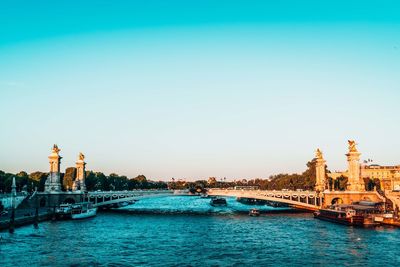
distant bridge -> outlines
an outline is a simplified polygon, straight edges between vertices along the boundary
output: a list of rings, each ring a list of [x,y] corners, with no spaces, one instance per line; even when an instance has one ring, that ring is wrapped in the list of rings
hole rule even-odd
[[[249,198],[269,201],[278,203],[282,203],[287,204],[291,207],[298,209],[309,210],[313,211],[318,210],[321,206],[323,202],[322,196],[318,195],[316,191],[281,191],[257,190],[235,189],[209,189],[208,194],[211,196],[229,196],[236,197]]]

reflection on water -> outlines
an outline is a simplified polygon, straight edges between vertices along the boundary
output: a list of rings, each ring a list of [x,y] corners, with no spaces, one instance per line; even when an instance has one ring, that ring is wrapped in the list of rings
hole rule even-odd
[[[45,222],[40,224],[39,230],[29,226],[16,229],[16,234],[12,235],[1,231],[0,252],[0,266],[180,266],[297,266],[304,265],[343,266],[398,266],[400,262],[398,247],[400,239],[400,231],[386,228],[377,230],[352,228],[313,219],[311,214],[268,214],[258,217],[250,217],[245,214],[232,211],[245,211],[251,207],[238,203],[229,198],[227,210],[219,212],[221,208],[211,209],[208,204],[209,200],[192,197],[166,197],[154,199],[143,199],[128,209],[154,211],[156,214],[100,213],[96,218],[79,221]],[[196,216],[184,213],[187,209],[198,211]],[[165,215],[157,214],[167,210]]]
[[[247,205],[237,202],[235,198],[226,198],[228,206],[224,207],[214,207],[209,204],[211,199],[209,198],[202,198],[195,196],[175,196],[171,197],[159,196],[160,197],[143,198],[134,204],[120,209],[120,210],[129,211],[136,213],[151,213],[155,214],[160,213],[164,214],[169,213],[174,214],[178,213],[189,214],[225,214],[244,213],[248,213],[251,208],[258,208],[262,213],[274,212],[289,211],[289,208],[276,208],[264,205],[254,206]]]

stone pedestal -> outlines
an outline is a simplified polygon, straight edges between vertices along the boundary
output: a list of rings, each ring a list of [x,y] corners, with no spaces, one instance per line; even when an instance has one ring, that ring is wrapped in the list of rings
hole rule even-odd
[[[348,164],[348,177],[347,190],[352,191],[365,191],[364,181],[363,180],[361,176],[360,169],[360,164],[359,162],[361,153],[354,151],[352,151],[347,154],[346,153]]]
[[[60,166],[62,157],[59,154],[60,149],[55,145],[54,144],[52,151],[52,152],[48,158],[49,158],[50,170],[50,172],[47,179],[45,183],[45,191],[48,192],[60,192],[61,190],[60,175]]]
[[[322,192],[325,190],[326,186],[326,178],[325,165],[326,161],[322,158],[317,158],[316,163],[316,181],[315,190],[318,191]]]
[[[73,191],[86,191],[85,178],[85,168],[86,162],[84,162],[84,156],[81,152],[76,163],[76,178],[73,185]]]
[[[61,191],[60,174],[61,173],[52,173],[54,172],[50,173],[45,183],[45,192],[59,192]]]

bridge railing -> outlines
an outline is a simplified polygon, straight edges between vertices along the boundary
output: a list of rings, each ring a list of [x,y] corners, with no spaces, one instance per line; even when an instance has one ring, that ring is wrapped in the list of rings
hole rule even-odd
[[[90,191],[85,194],[90,195],[102,195],[100,196],[107,195],[121,195],[148,194],[167,193],[173,192],[170,190],[128,190],[130,191],[127,190],[123,191]]]
[[[227,191],[242,192],[252,192],[257,193],[257,192],[262,193],[269,192],[267,193],[282,194],[291,194],[312,195],[316,195],[317,193],[316,191],[304,190],[270,190],[252,189],[248,189],[224,188],[211,188],[207,190],[211,191],[209,192],[216,191],[224,191],[229,192]]]
[[[102,191],[86,192],[85,197],[89,201],[93,203],[97,206],[109,204],[115,204],[119,202],[129,201],[137,199],[137,198],[149,196],[158,195],[172,194],[174,192],[170,190],[133,190],[129,191],[128,190],[124,191]]]

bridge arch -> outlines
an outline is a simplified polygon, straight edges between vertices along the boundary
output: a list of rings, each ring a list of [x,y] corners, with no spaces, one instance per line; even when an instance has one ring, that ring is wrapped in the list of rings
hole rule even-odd
[[[343,204],[343,199],[339,197],[335,197],[337,198],[333,198],[331,202],[332,205],[339,204]]]

